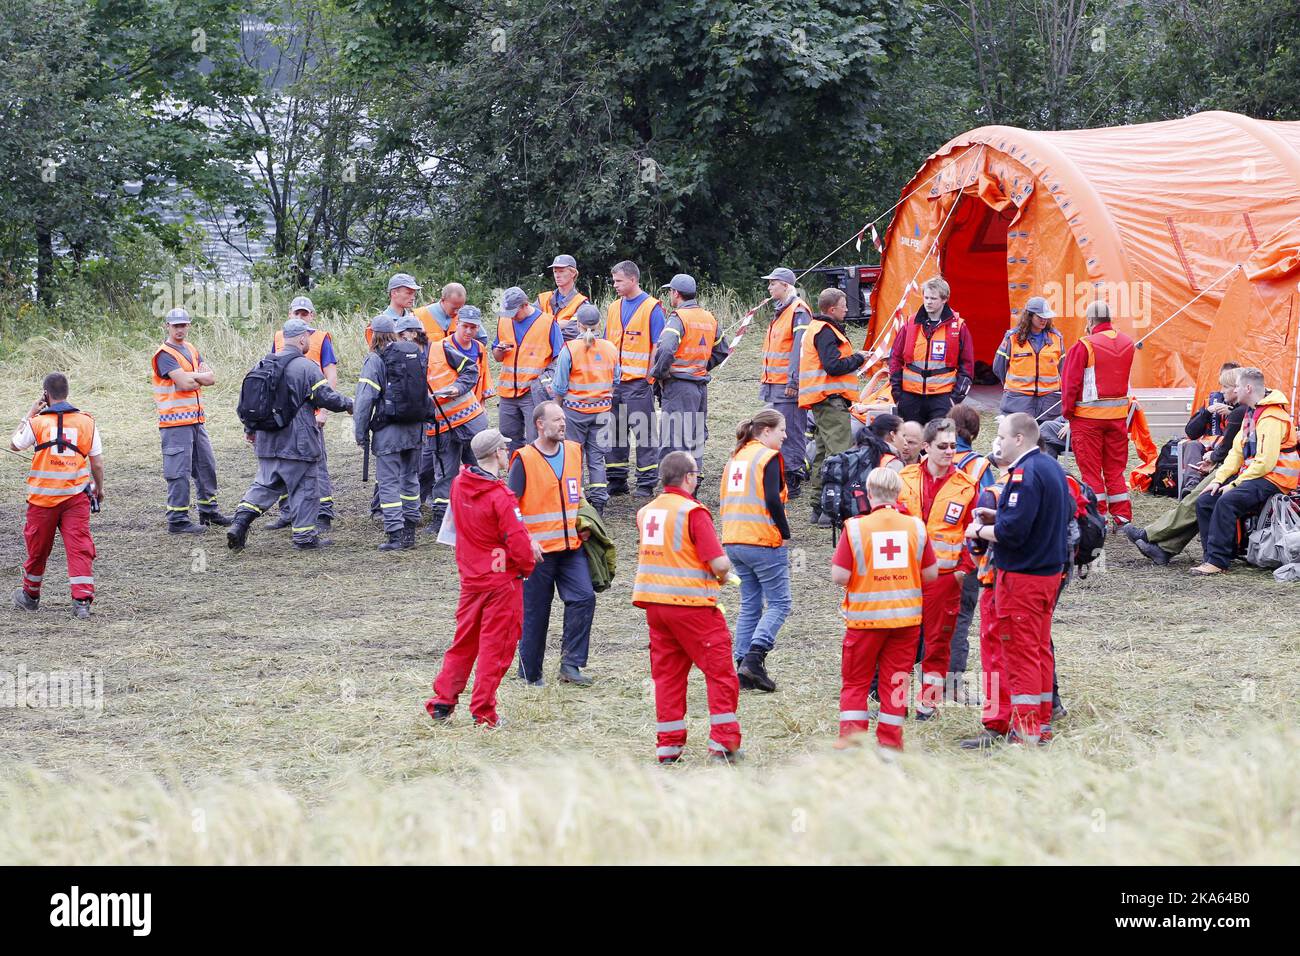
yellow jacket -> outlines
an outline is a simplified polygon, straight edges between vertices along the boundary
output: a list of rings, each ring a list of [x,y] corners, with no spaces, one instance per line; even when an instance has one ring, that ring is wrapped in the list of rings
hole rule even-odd
[[[1243,447],[1248,429],[1244,427],[1239,431],[1227,456],[1214,476],[1214,480],[1227,489],[1241,482],[1264,477],[1275,471],[1283,440],[1289,432],[1287,419],[1289,415],[1287,399],[1282,392],[1272,389],[1258,403],[1257,408],[1277,407],[1284,415],[1260,415],[1255,427],[1256,449],[1248,467],[1243,468],[1245,461]]]

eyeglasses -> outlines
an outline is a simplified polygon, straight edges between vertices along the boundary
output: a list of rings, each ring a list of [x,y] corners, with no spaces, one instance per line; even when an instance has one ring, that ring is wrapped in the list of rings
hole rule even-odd
[[[935,443],[931,446],[937,450],[954,450],[956,447],[956,443]]]

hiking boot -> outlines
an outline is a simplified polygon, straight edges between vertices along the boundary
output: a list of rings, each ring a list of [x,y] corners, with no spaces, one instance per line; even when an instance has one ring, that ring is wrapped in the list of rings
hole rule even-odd
[[[755,689],[751,679],[740,671],[743,658],[735,658],[734,662],[737,672],[737,676],[740,689],[745,690],[750,690]]]
[[[776,686],[765,669],[765,659],[767,652],[763,650],[750,649],[745,656],[738,668],[738,675],[742,674],[749,679],[753,688],[769,693],[776,691]]]
[[[1147,541],[1147,536],[1145,530],[1132,521],[1123,525],[1121,529],[1122,533],[1131,541],[1135,543],[1139,541]]]
[[[437,722],[444,722],[450,719],[454,709],[453,705],[437,703],[432,698],[426,702],[426,710],[432,719]]]
[[[914,718],[917,722],[924,722],[937,717],[939,711],[932,709],[922,709],[919,705]]]
[[[317,529],[322,534],[328,533],[332,528],[333,517],[328,515],[319,515],[316,522]]]
[[[608,494],[612,497],[626,496],[629,492],[629,486],[624,482],[609,482],[607,489]]]
[[[593,679],[586,675],[582,674],[579,668],[573,665],[563,664],[559,669],[557,676],[560,682],[585,687],[593,685]]]
[[[268,530],[282,530],[292,526],[292,517],[282,511],[277,517],[267,523],[264,527]]]
[[[405,522],[404,527],[401,533],[401,544],[403,549],[410,549],[415,547],[415,537],[418,526],[416,522],[409,520]]]
[[[88,620],[91,616],[91,599],[74,599],[73,604],[73,614],[76,619],[81,620]]]
[[[382,552],[401,550],[405,547],[403,542],[404,536],[404,530],[399,530],[386,532],[386,540],[378,546],[378,550]]]
[[[301,541],[294,541],[293,546],[295,550],[303,551],[308,550],[317,550],[332,546],[333,541],[318,534],[315,537]]]
[[[169,523],[167,531],[171,534],[206,534],[207,528],[203,525],[186,520],[185,522]]]
[[[1165,566],[1169,564],[1173,556],[1158,546],[1150,543],[1145,540],[1137,540],[1133,542],[1137,549],[1153,563],[1158,566]]]
[[[740,762],[743,758],[741,751],[730,751],[713,749],[712,742],[710,743],[709,763],[716,764],[733,765]]]
[[[654,487],[637,487],[633,494],[633,497],[639,499],[651,499],[656,497]]]
[[[426,533],[436,536],[439,532],[445,518],[446,509],[445,506],[438,506],[433,509],[430,517],[424,529]]]
[[[229,527],[232,523],[232,519],[215,511],[213,512],[199,512],[199,523],[204,526],[214,525],[221,527]]]
[[[1058,700],[1053,706],[1052,713],[1052,717],[1053,721],[1056,721],[1067,716],[1069,712],[1062,702]]]
[[[245,509],[241,509],[236,512],[227,533],[227,541],[229,549],[239,551],[245,547],[249,528],[254,517],[253,513]]]
[[[14,606],[18,609],[34,612],[38,610],[39,604],[39,595],[33,596],[20,587],[13,592],[13,600]]]
[[[986,729],[975,737],[961,740],[958,745],[962,750],[986,750],[1006,742],[1007,735]]]

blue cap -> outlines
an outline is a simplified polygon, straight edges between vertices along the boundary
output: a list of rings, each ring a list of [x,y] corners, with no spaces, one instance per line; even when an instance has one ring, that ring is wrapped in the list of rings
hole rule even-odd
[[[390,292],[398,288],[410,288],[419,291],[421,288],[411,275],[403,273],[392,275],[388,283],[388,291]]]
[[[377,333],[396,333],[396,325],[392,316],[386,313],[381,313],[372,319],[370,325],[371,331]]]
[[[511,317],[523,306],[529,302],[529,298],[521,287],[509,287],[503,294],[502,307],[497,314],[502,317]]]
[[[400,332],[408,330],[413,330],[424,331],[423,323],[412,314],[408,313],[395,321],[395,332]]]
[[[697,287],[696,280],[688,274],[676,274],[669,283],[660,288],[670,289],[679,293],[685,296],[695,296],[697,293]]]
[[[188,324],[192,321],[188,312],[183,308],[178,307],[171,310],[165,315],[166,323],[170,325],[179,324]]]
[[[769,274],[761,278],[768,280],[772,280],[781,281],[791,285],[796,284],[796,278],[793,271],[787,268],[781,267],[775,269]]]
[[[456,316],[456,320],[457,324],[473,325],[481,328],[482,320],[481,310],[471,305],[466,305],[461,307]]]
[[[282,329],[283,335],[286,339],[295,337],[303,334],[315,332],[316,330],[302,320],[297,318],[291,318],[285,322]]]

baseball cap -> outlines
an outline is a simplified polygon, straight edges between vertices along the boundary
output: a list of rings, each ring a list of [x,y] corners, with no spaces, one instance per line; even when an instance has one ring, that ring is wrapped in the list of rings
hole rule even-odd
[[[183,308],[178,307],[171,310],[165,315],[166,323],[170,325],[177,324],[190,324],[192,320],[189,313]]]
[[[399,273],[392,276],[388,283],[388,292],[398,288],[410,288],[419,291],[422,287],[416,283],[415,279],[411,275],[403,273]]]
[[[577,263],[573,256],[565,254],[561,254],[556,256],[554,260],[548,268],[553,269],[559,267],[577,268]]]
[[[663,289],[670,289],[686,296],[694,296],[697,292],[697,287],[696,280],[688,274],[676,274],[669,283],[661,287]]]
[[[290,338],[307,333],[311,333],[317,331],[307,323],[300,319],[295,317],[286,321],[282,329],[285,339]]]
[[[476,460],[486,459],[500,449],[506,447],[507,441],[499,430],[495,428],[487,428],[474,436],[471,440],[471,452]]]
[[[511,287],[506,289],[503,296],[502,307],[497,314],[502,317],[511,317],[524,305],[529,302],[527,294],[519,287]]]
[[[304,310],[315,313],[315,309],[311,299],[306,296],[298,296],[292,300],[289,311],[292,313],[300,310]]]
[[[424,327],[420,320],[412,314],[407,314],[396,320],[394,327],[396,332],[400,332],[408,330],[414,330],[423,331]]]
[[[768,275],[762,277],[763,279],[781,281],[793,285],[796,283],[796,278],[792,270],[782,267],[775,269]]]
[[[1044,318],[1055,318],[1055,313],[1051,311],[1045,298],[1041,296],[1030,297],[1024,309],[1026,312],[1038,315]]]
[[[575,318],[582,326],[593,327],[598,326],[601,320],[600,309],[588,302],[580,306],[576,312]]]
[[[461,307],[456,316],[456,320],[457,324],[473,325],[477,327],[482,325],[482,318],[480,309],[471,305],[466,305]]]
[[[381,313],[372,319],[370,325],[371,331],[377,333],[396,333],[396,325],[393,317],[387,314]]]

